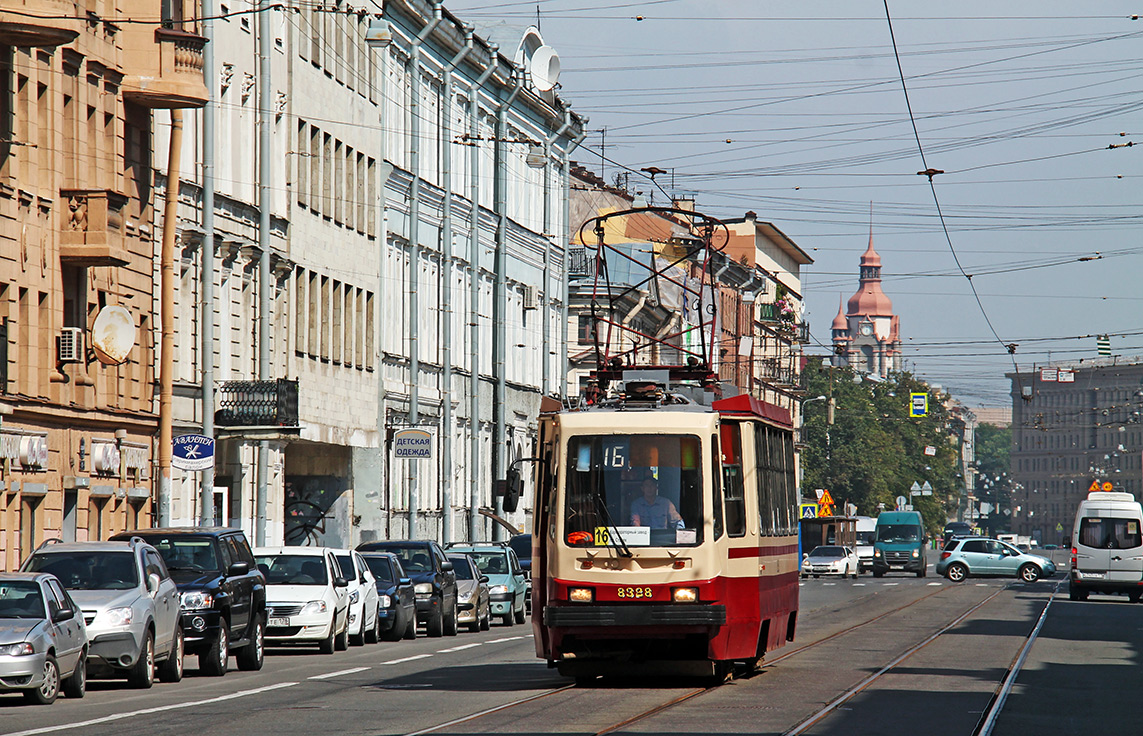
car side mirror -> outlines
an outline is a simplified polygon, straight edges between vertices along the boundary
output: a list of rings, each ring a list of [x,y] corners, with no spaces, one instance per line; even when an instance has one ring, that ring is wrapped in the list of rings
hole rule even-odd
[[[338,576],[334,578],[333,583],[334,587],[339,588],[344,588],[348,587],[348,581],[343,577]]]
[[[248,574],[250,571],[250,564],[247,562],[241,561],[239,562],[235,562],[230,565],[227,570],[227,576],[242,576]]]
[[[52,616],[53,622],[60,622],[72,619],[75,615],[74,609],[70,608],[62,608],[55,611]]]
[[[399,580],[399,584],[402,585],[408,585],[412,583],[412,582],[411,578],[407,577],[401,577]]]
[[[490,580],[489,576],[485,575],[481,575],[479,579],[481,583],[486,583]]]
[[[147,589],[152,596],[158,592],[159,586],[161,581],[160,576],[156,573],[151,573],[147,575],[146,582]]]
[[[453,571],[454,567],[452,562],[448,561],[444,561],[441,566],[442,571],[447,572]]]

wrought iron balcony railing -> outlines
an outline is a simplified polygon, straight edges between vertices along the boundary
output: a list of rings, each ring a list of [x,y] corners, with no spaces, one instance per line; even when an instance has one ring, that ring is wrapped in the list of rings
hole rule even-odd
[[[256,426],[299,427],[299,405],[298,380],[279,379],[275,381],[224,381],[218,391],[218,409],[215,414],[215,423],[221,427],[251,427]]]

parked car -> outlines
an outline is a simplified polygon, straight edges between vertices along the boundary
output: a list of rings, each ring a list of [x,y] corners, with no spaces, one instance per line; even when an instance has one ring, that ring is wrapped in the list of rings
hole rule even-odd
[[[396,641],[402,639],[416,639],[417,627],[416,604],[413,582],[403,569],[399,559],[395,554],[388,552],[366,552],[360,554],[368,565],[375,578],[375,584],[378,595],[378,617],[381,636],[388,641]]]
[[[267,582],[267,627],[265,636],[268,643],[284,645],[316,642],[322,654],[331,654],[336,650],[345,650],[348,646],[348,582],[342,575],[331,549],[323,547],[285,547],[255,548],[255,559]]]
[[[823,545],[816,547],[807,554],[803,561],[800,578],[804,579],[811,575],[816,578],[822,575],[838,575],[844,578],[848,577],[857,578],[860,563],[855,552],[850,547],[835,545]]]
[[[490,578],[479,571],[474,560],[467,554],[450,552],[448,558],[453,564],[458,586],[458,622],[467,625],[470,631],[475,632],[489,629],[491,616],[490,598],[488,582]]]
[[[46,705],[55,701],[61,689],[70,698],[83,698],[86,687],[86,653],[88,642],[84,621],[79,608],[71,599],[55,576],[44,573],[0,573],[0,692],[16,690],[22,691],[27,702]]]
[[[180,623],[187,653],[198,655],[199,673],[211,676],[223,676],[229,668],[229,656],[234,653],[240,670],[260,670],[263,664],[266,621],[266,592],[265,579],[257,567],[250,546],[241,530],[217,527],[179,527],[142,530],[116,535],[113,540],[138,536],[153,546],[162,557],[179,591],[181,604]]]
[[[527,581],[526,594],[526,610],[531,613],[532,583],[531,568],[532,564],[532,534],[519,534],[512,537],[508,544],[516,554]]]
[[[425,623],[429,637],[452,636],[457,635],[458,617],[458,600],[456,579],[452,567],[440,545],[434,541],[420,540],[391,540],[363,543],[356,549],[361,552],[380,551],[392,552],[400,559],[402,567],[414,583],[417,617],[418,621]]]
[[[345,549],[335,549],[334,554],[340,568],[341,574],[349,583],[349,613],[348,634],[350,643],[357,646],[379,642],[380,621],[378,615],[378,595],[375,579],[367,564],[356,551]]]
[[[1043,556],[1025,553],[1011,545],[994,539],[979,537],[953,538],[943,549],[936,567],[937,574],[946,576],[950,581],[959,582],[970,576],[1004,576],[1017,577],[1026,582],[1033,582],[1042,577],[1052,577],[1056,571],[1055,563]]]
[[[21,569],[26,572],[45,572],[56,576],[82,611],[89,641],[87,656],[88,674],[104,672],[114,675],[125,675],[133,687],[150,688],[156,674],[165,682],[177,682],[182,678],[184,641],[179,621],[179,593],[158,551],[139,537],[126,541],[76,542],[45,542],[25,562]]]
[[[511,626],[515,623],[524,623],[526,619],[526,599],[527,582],[514,551],[504,543],[493,542],[452,544],[449,548],[449,552],[466,553],[472,557],[483,574],[488,576],[492,615],[499,617],[504,625]]]

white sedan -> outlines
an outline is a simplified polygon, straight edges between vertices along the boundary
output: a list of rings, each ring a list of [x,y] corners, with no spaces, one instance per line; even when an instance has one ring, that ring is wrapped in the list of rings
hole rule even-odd
[[[277,547],[254,549],[255,558],[266,579],[266,603],[268,619],[265,637],[267,644],[280,645],[299,643],[317,643],[323,655],[346,649],[348,645],[348,582],[343,576],[331,549],[322,547]]]
[[[803,558],[801,573],[801,578],[804,579],[811,575],[816,578],[822,575],[837,575],[857,579],[860,561],[854,551],[849,547],[833,545],[823,545],[815,548]]]

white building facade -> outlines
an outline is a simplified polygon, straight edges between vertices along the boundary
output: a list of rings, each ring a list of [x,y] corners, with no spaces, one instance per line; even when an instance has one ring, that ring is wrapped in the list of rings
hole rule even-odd
[[[212,410],[255,397],[279,399],[266,420],[234,422],[238,409],[216,416],[217,458],[206,505],[198,472],[175,476],[166,521],[175,525],[210,520],[245,528],[258,543],[350,545],[383,538],[487,539],[495,536],[493,480],[504,477],[511,461],[529,455],[541,395],[561,393],[568,155],[582,136],[582,122],[551,91],[558,62],[534,29],[480,34],[433,2],[385,2],[383,15],[308,3],[215,21],[212,113],[215,120],[213,224],[204,225],[203,166],[186,167],[179,214],[183,248],[176,316],[179,336],[175,435],[203,429],[204,386],[216,388]],[[431,459],[393,459],[393,434],[414,426],[432,434]],[[202,116],[187,119],[183,161],[203,161]],[[213,231],[213,299],[203,299],[204,247]],[[213,348],[201,346],[203,314],[213,315]],[[203,378],[201,354],[213,351],[213,381]],[[528,514],[500,515],[519,527]]]

